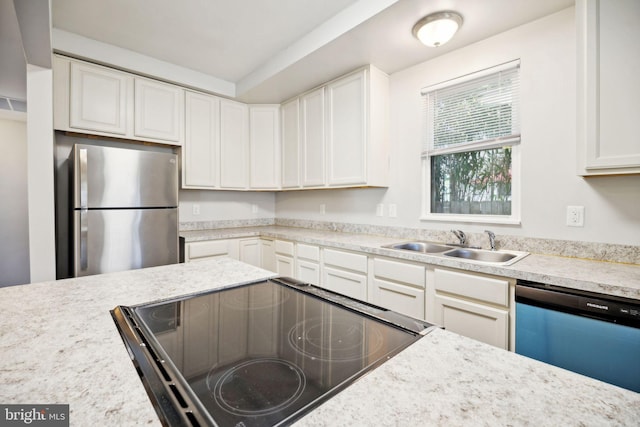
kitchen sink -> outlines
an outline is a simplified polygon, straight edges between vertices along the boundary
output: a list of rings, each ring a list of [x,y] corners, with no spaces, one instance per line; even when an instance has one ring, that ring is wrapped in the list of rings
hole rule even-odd
[[[406,242],[397,243],[381,246],[384,248],[394,249],[454,258],[482,264],[510,265],[520,260],[529,254],[527,252],[509,251],[495,251],[483,250],[478,248],[466,247],[455,248],[454,245],[448,245],[430,242],[420,241],[410,241]]]
[[[398,243],[382,246],[386,248],[404,250],[425,253],[439,253],[447,251],[452,249],[452,247],[434,243],[429,242],[417,241],[411,241],[409,242]]]
[[[506,265],[512,264],[529,254],[525,252],[507,251],[490,251],[477,249],[459,248],[444,253],[443,255],[445,256],[486,263],[490,263]]]

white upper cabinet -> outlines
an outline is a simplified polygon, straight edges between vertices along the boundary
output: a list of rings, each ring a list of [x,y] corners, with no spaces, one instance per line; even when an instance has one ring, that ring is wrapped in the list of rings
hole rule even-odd
[[[279,105],[249,105],[250,164],[250,187],[253,189],[278,189],[280,185],[280,130],[279,113],[280,109]]]
[[[220,153],[221,159],[220,168],[221,172],[220,183],[221,187],[231,189],[246,189],[249,184],[249,149],[248,126],[248,105],[226,99],[220,99]]]
[[[389,87],[388,76],[373,66],[367,66],[289,101],[282,105],[282,126],[283,130],[282,147],[282,188],[320,188],[364,186],[387,186],[389,169]]]
[[[323,186],[325,182],[325,102],[324,97],[325,89],[324,87],[303,95],[300,99],[301,154],[301,163],[302,187],[312,187]]]
[[[68,126],[75,129],[113,133],[124,136],[127,132],[127,108],[128,92],[134,80],[131,76],[104,68],[82,63],[71,62],[70,67],[69,119]]]
[[[281,105],[281,130],[282,140],[281,144],[282,148],[281,153],[281,169],[282,173],[281,184],[282,188],[296,188],[300,187],[300,150],[299,109],[300,99],[296,98]]]
[[[591,0],[577,0],[576,5],[577,39],[578,43],[577,55],[578,59],[577,120],[578,174],[583,176],[596,175],[640,173],[640,144],[634,118],[640,116],[640,81],[637,76],[640,65],[640,50],[637,44],[640,39],[640,4],[637,0],[613,1]]]
[[[162,83],[148,79],[135,77],[135,95],[134,102],[135,108],[134,135],[141,138],[148,138],[179,142],[182,134],[182,122],[184,106],[184,90],[179,87]]]
[[[367,173],[367,139],[366,76],[364,72],[360,72],[328,85],[326,90],[327,94],[327,136],[326,143],[327,149],[328,185],[366,184]]]
[[[184,102],[184,90],[180,87],[159,82],[109,68],[54,55],[53,67],[54,75],[54,129],[175,145],[181,145],[183,138]]]
[[[186,112],[185,141],[182,153],[183,188],[215,188],[219,186],[220,114],[220,99],[213,96],[191,92],[186,92]]]

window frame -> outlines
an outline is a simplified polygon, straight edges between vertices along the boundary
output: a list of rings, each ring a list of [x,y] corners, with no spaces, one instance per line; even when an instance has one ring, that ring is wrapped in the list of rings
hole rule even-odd
[[[467,144],[463,143],[451,147],[434,149],[429,134],[429,126],[433,127],[432,118],[428,115],[426,107],[426,94],[439,89],[461,84],[471,80],[487,76],[506,70],[520,67],[520,60],[514,60],[437,84],[425,87],[421,91],[422,102],[424,107],[422,113],[423,139],[424,143],[421,151],[422,187],[422,197],[420,221],[434,221],[517,225],[521,224],[521,145],[522,137],[519,133],[518,136],[504,137]],[[504,147],[511,147],[511,215],[464,214],[450,213],[431,213],[431,160],[434,156],[464,152],[485,150]],[[521,116],[521,106],[516,113]]]

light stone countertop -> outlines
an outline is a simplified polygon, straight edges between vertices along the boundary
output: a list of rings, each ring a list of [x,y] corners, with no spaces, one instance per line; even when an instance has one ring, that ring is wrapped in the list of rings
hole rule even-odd
[[[640,300],[640,264],[625,264],[546,255],[531,254],[511,266],[484,265],[448,257],[382,248],[381,246],[408,240],[404,239],[372,235],[329,231],[271,225],[273,226],[244,227],[187,231],[180,232],[187,242],[260,236],[288,240],[334,248],[348,250],[447,267],[555,285],[569,288],[594,292]]]
[[[0,288],[0,298],[3,308],[0,332],[0,401],[4,404],[70,404],[70,425],[132,426],[161,424],[131,361],[109,312],[117,305],[132,305],[265,278],[271,273],[228,258],[57,281]],[[372,372],[366,375],[298,421],[295,425],[312,426],[498,425],[635,426],[640,418],[640,394],[619,388],[480,343],[443,330],[435,330]]]

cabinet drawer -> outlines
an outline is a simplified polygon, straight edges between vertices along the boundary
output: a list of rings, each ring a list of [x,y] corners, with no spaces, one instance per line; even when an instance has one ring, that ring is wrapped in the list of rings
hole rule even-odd
[[[294,255],[294,243],[289,241],[276,240],[275,245],[275,252],[278,254],[282,254],[292,256]]]
[[[359,254],[352,253],[328,249],[324,249],[324,264],[331,265],[359,272],[366,273],[367,271],[367,256]]]
[[[373,279],[373,294],[370,299],[372,303],[397,312],[420,319],[424,319],[425,315],[425,291],[422,289],[418,289],[400,284],[377,279]]]
[[[320,250],[318,246],[315,246],[303,244],[297,244],[297,257],[314,261],[319,261],[319,254]]]
[[[508,292],[509,284],[508,280],[488,277],[468,274],[445,270],[435,269],[435,287],[436,291],[441,291],[466,297],[506,307],[508,307]]]
[[[388,279],[393,281],[405,283],[423,288],[425,287],[425,268],[422,266],[389,260],[381,259],[374,259],[374,273],[376,277]]]
[[[300,280],[306,283],[310,283],[315,285],[320,286],[321,283],[320,278],[320,268],[318,263],[310,261],[302,260],[297,260],[296,265],[296,279]]]
[[[204,258],[204,257],[223,256],[228,255],[229,251],[229,245],[227,240],[213,240],[211,241],[206,241],[189,243],[187,246],[187,254],[189,259]]]
[[[367,301],[367,276],[363,274],[350,272],[345,271],[328,267],[324,267],[322,274],[322,286],[332,291],[363,301]]]
[[[436,323],[442,325],[445,329],[476,340],[504,349],[508,349],[508,339],[509,317],[508,310],[491,307],[467,301],[440,295],[436,295],[435,300],[436,314]]]

